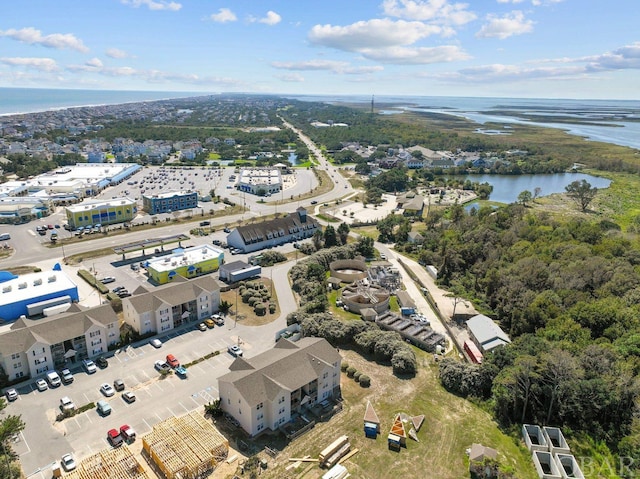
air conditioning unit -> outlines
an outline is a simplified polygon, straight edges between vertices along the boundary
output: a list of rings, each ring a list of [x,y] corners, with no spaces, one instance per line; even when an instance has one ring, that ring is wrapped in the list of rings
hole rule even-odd
[[[48,277],[48,281],[49,283],[54,282],[55,282],[57,278],[56,279],[56,275],[53,275]]]
[[[18,288],[21,289],[25,289],[27,287],[27,283],[25,282],[21,283],[19,283]]]
[[[3,293],[7,293],[12,291],[12,287],[10,286],[5,286],[3,289]]]
[[[39,279],[34,280],[33,285],[36,286],[41,285],[42,283],[42,279],[39,278]]]

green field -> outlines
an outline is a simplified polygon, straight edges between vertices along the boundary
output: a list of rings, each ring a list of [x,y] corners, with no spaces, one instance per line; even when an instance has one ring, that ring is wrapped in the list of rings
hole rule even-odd
[[[501,431],[488,413],[471,402],[448,393],[441,387],[437,377],[437,367],[430,354],[416,350],[421,367],[417,377],[410,379],[403,379],[393,376],[390,367],[371,362],[352,351],[340,350],[344,360],[371,378],[371,387],[365,389],[342,372],[343,410],[327,422],[318,424],[310,431],[288,445],[262,475],[266,478],[320,478],[324,472],[314,463],[304,463],[296,470],[286,470],[290,457],[317,456],[321,450],[339,436],[345,434],[349,437],[352,449],[358,448],[359,452],[344,463],[353,478],[386,479],[391,477],[455,479],[469,477],[466,449],[474,442],[498,449],[500,463],[510,469],[518,479],[533,479],[537,477],[530,455],[518,438],[514,438]],[[407,438],[407,446],[397,453],[388,449],[387,436],[396,413],[401,412],[411,415],[425,415],[425,422],[418,433],[419,443]],[[364,438],[363,419],[367,401],[371,402],[381,422],[381,432],[376,440]]]

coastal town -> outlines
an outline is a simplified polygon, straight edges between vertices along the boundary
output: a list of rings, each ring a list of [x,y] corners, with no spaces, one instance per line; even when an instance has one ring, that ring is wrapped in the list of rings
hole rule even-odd
[[[23,474],[38,478],[232,477],[246,469],[288,478],[314,461],[309,477],[346,477],[347,470],[359,471],[357,451],[371,448],[360,437],[335,438],[335,427],[354,435],[349,422],[365,414],[365,439],[390,432],[375,454],[434,446],[421,430],[427,410],[406,413],[399,396],[382,421],[378,416],[384,405],[372,395],[361,405],[362,392],[375,391],[391,372],[401,381],[452,363],[480,367],[485,358],[513,343],[509,333],[467,299],[439,283],[443,275],[422,245],[432,240],[428,225],[439,230],[458,220],[444,212],[461,210],[488,195],[489,186],[442,179],[447,170],[506,168],[528,157],[525,150],[464,151],[344,140],[331,150],[311,139],[318,130],[349,129],[349,123],[308,118],[302,128],[297,115],[280,116],[292,101],[273,97],[199,97],[187,99],[82,108],[0,117],[0,156],[4,181],[0,187],[3,280],[0,301],[0,358],[8,413],[21,415],[25,427],[11,437]],[[525,423],[522,438],[528,449],[501,449],[499,454],[516,455],[523,471],[580,469],[560,430]],[[499,467],[497,444],[484,444],[481,434],[463,448],[449,451],[472,472],[488,457]],[[533,430],[537,440],[565,444],[561,451],[530,446]],[[139,135],[176,130],[179,138],[145,139]],[[37,159],[54,168],[24,173]],[[137,125],[133,136],[121,136],[127,125]],[[374,346],[359,350],[368,333]],[[319,277],[312,264],[326,264]],[[332,324],[322,334],[317,322]],[[376,362],[366,359],[375,350]]]

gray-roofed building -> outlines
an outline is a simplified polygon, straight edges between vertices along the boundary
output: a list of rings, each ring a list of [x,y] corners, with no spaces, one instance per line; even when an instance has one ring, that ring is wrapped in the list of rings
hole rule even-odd
[[[168,331],[190,321],[201,321],[208,318],[219,309],[220,299],[220,286],[216,279],[210,275],[206,275],[197,278],[188,280],[178,275],[172,283],[149,290],[142,286],[138,287],[132,296],[122,299],[124,321],[141,334],[158,333]]]
[[[479,314],[469,319],[466,323],[472,339],[482,353],[489,351],[499,346],[511,343],[510,337],[490,318],[481,314]]]
[[[10,380],[37,376],[60,367],[88,358],[93,358],[108,351],[108,346],[118,342],[120,335],[118,317],[109,303],[88,309],[74,303],[66,312],[58,315],[36,320],[21,318],[16,321],[6,330],[0,334],[0,364]]]
[[[292,414],[301,412],[303,407],[314,405],[339,394],[341,356],[324,338],[305,337],[294,343],[286,339],[279,340],[273,348],[252,358],[238,357],[230,366],[230,372],[218,378],[218,386],[222,409],[239,421],[243,429],[252,437],[268,429],[274,431],[291,420]]]
[[[228,245],[239,249],[244,253],[251,252],[311,237],[316,231],[321,229],[320,225],[314,218],[307,216],[307,210],[299,206],[295,213],[291,214],[271,220],[237,227],[227,237],[227,241]]]
[[[233,262],[224,264],[219,267],[219,276],[220,280],[232,283],[261,275],[261,267],[258,265],[250,265],[242,261],[235,261]]]

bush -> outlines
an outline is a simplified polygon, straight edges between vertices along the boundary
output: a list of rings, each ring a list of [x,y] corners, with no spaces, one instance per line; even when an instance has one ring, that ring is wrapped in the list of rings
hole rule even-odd
[[[276,307],[275,303],[269,303],[269,312],[270,314],[274,314],[276,311]]]
[[[341,371],[344,372],[348,369],[349,365],[347,361],[341,363]]]
[[[251,297],[255,296],[255,290],[248,288],[247,288],[240,298],[242,298],[242,302],[246,304],[249,300]]]
[[[391,359],[391,363],[395,374],[402,375],[415,375],[417,372],[417,361],[413,350],[407,346],[403,344],[404,347],[396,350]]]
[[[357,371],[354,367],[350,366],[346,369],[347,376],[352,378]]]
[[[263,299],[259,296],[253,296],[248,299],[247,304],[252,307],[259,303],[262,303]]]
[[[363,387],[369,387],[371,383],[371,380],[369,376],[362,374],[359,379],[359,384]]]
[[[266,314],[266,306],[262,303],[256,303],[254,307],[254,313],[259,316],[262,316]]]
[[[353,376],[355,381],[358,382],[360,378],[362,375],[362,373],[358,371],[356,371]]]

